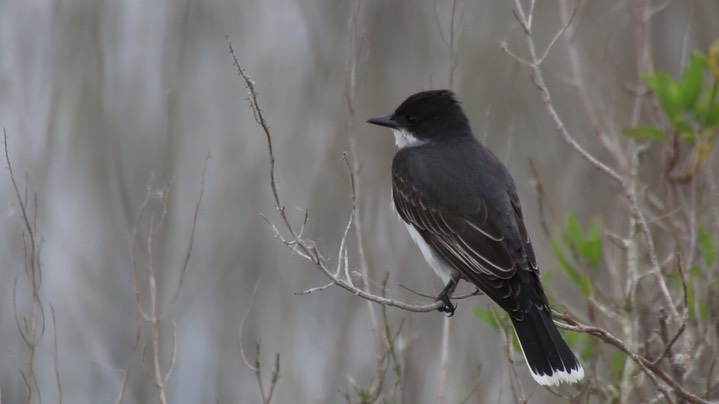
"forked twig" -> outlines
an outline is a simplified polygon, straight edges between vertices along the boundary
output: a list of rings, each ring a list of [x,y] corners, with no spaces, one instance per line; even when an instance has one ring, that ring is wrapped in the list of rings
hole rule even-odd
[[[344,289],[362,298],[383,305],[387,305],[414,312],[428,312],[437,310],[445,304],[441,301],[423,305],[410,304],[402,301],[385,297],[355,286],[351,279],[344,249],[345,239],[348,233],[344,234],[339,255],[338,269],[332,270],[326,266],[314,242],[302,236],[291,222],[280,197],[276,182],[275,159],[271,133],[266,119],[258,102],[258,97],[254,83],[241,65],[229,38],[227,37],[229,52],[239,75],[243,80],[248,92],[248,101],[254,117],[261,129],[267,142],[270,170],[270,186],[275,207],[283,224],[284,230],[289,236],[285,237],[280,229],[272,224],[272,228],[276,235],[285,245],[294,250],[302,257],[308,260],[335,284]],[[354,176],[353,170],[350,170],[350,176]],[[341,268],[346,269],[345,271],[336,271]],[[353,211],[350,220],[355,216]]]
[[[647,244],[647,249],[652,267],[651,273],[655,275],[661,295],[675,320],[679,321],[681,317],[674,303],[665,281],[661,274],[659,262],[657,257],[653,239],[645,216],[639,205],[638,195],[631,179],[627,179],[583,148],[569,132],[555,108],[540,65],[542,60],[538,57],[531,29],[531,23],[533,7],[530,7],[529,16],[526,15],[519,0],[514,0],[515,7],[514,12],[515,17],[524,29],[526,40],[530,55],[530,61],[517,60],[530,68],[532,78],[542,97],[545,108],[563,140],[593,167],[597,169],[616,182],[622,189],[629,203],[631,213],[637,221]],[[516,58],[505,45],[501,46],[511,57]],[[560,32],[564,31],[571,21],[571,18],[567,24]]]
[[[708,404],[712,403],[688,391],[681,385],[659,367],[659,364],[644,357],[630,349],[624,342],[608,331],[600,327],[587,325],[582,323],[571,315],[564,313],[553,311],[553,317],[562,321],[554,321],[559,327],[568,330],[590,334],[615,347],[624,353],[637,364],[647,377],[655,383],[658,389],[668,395],[667,389],[656,379],[659,379],[668,385],[680,396],[689,402],[694,403]]]
[[[249,305],[243,317],[238,334],[239,345],[241,357],[246,367],[252,371],[256,376],[263,404],[269,404],[271,400],[279,379],[280,363],[280,357],[278,352],[275,356],[275,364],[271,372],[271,378],[269,388],[267,392],[263,379],[261,361],[261,344],[258,340],[256,344],[256,357],[254,365],[248,360],[244,349],[243,337],[245,324],[247,320],[256,300],[256,297],[260,282],[259,277],[255,284]]]
[[[28,179],[26,174],[25,182],[26,186],[24,196],[20,191],[9,155],[7,133],[3,127],[3,141],[5,160],[16,200],[20,209],[22,222],[24,227],[22,238],[25,275],[29,284],[31,299],[30,303],[29,316],[24,315],[20,316],[17,309],[17,294],[18,280],[14,279],[12,303],[14,318],[16,325],[22,340],[28,349],[26,368],[19,370],[25,386],[27,402],[42,401],[40,388],[36,370],[36,359],[37,349],[44,335],[46,324],[45,308],[41,300],[40,291],[42,280],[42,265],[40,259],[39,247],[36,242],[38,204],[37,193],[33,193],[32,206],[32,213],[28,213]],[[59,387],[59,378],[56,379]]]

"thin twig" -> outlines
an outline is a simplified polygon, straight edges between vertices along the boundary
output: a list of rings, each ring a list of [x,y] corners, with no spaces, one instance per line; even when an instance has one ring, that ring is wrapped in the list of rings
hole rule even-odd
[[[597,134],[602,144],[618,164],[624,164],[625,159],[617,142],[616,138],[608,136],[604,125],[593,108],[593,102],[597,102],[590,94],[583,73],[586,69],[581,65],[581,61],[577,47],[574,41],[574,34],[576,30],[564,36],[569,59],[569,65],[572,77],[571,82],[577,88],[579,97],[589,121]],[[566,0],[560,0],[560,15],[563,22],[567,28],[574,19],[577,9]],[[568,9],[572,10],[571,15]]]
[[[271,131],[257,100],[257,94],[254,83],[242,67],[237,57],[229,37],[227,37],[229,52],[239,75],[243,80],[248,92],[248,100],[256,121],[260,127],[267,143],[270,169],[270,187],[275,207],[283,224],[285,232],[289,233],[289,237],[284,236],[279,228],[273,225],[272,228],[276,235],[285,245],[296,250],[298,254],[312,262],[315,266],[338,286],[360,297],[383,305],[387,305],[414,312],[424,312],[435,311],[444,305],[442,301],[424,305],[417,305],[381,296],[357,287],[328,268],[324,263],[318,250],[312,241],[300,236],[287,215],[276,184],[275,159]]]
[[[554,108],[549,90],[545,83],[543,74],[539,64],[539,60],[530,28],[530,24],[525,16],[524,11],[519,0],[514,0],[515,6],[515,15],[519,22],[525,29],[526,36],[531,59],[528,62],[518,58],[508,51],[505,45],[502,49],[521,63],[528,66],[532,73],[532,77],[543,99],[546,109],[560,134],[565,141],[595,168],[601,171],[621,185],[624,183],[623,178],[611,168],[600,161],[588,152],[571,136],[563,122]]]
[[[19,190],[8,152],[7,135],[5,128],[3,128],[3,139],[5,158],[10,178],[21,213],[21,217],[26,231],[27,236],[30,240],[30,250],[33,254],[36,250],[35,245],[35,237],[32,225],[26,207],[27,198],[23,199]],[[31,266],[30,270],[34,272],[35,259],[30,260]]]
[[[299,295],[303,295],[321,291],[326,289],[335,284],[335,283],[336,282],[332,281],[327,284],[322,286],[310,288],[303,291],[297,292],[293,294]]]
[[[160,404],[167,404],[164,379],[162,375],[162,367],[160,363],[160,344],[161,340],[160,319],[158,315],[157,290],[157,285],[154,268],[152,245],[154,230],[153,231],[154,216],[151,216],[149,227],[150,228],[146,243],[146,250],[147,254],[146,261],[146,269],[148,278],[150,297],[150,316],[145,319],[150,323],[151,333],[151,343],[153,351],[152,359],[154,364],[150,373],[152,383],[156,387],[159,397]]]
[[[515,365],[514,355],[514,348],[512,334],[507,332],[506,326],[504,322],[497,314],[497,310],[489,310],[495,323],[499,325],[499,332],[503,342],[506,356],[509,366],[508,370],[510,374],[510,382],[511,390],[516,403],[527,403],[529,398],[525,393]]]
[[[473,292],[462,295],[452,295],[452,300],[459,300],[466,299],[471,297],[483,295],[484,294],[481,290],[477,289]],[[437,297],[421,293],[401,284],[397,285],[403,289],[418,296],[425,298],[431,299],[435,299]]]
[[[463,30],[462,30],[464,19],[464,3],[461,4],[461,11],[459,11],[459,23],[456,22],[458,10],[458,0],[453,0],[449,22],[448,33],[449,39],[445,36],[439,16],[438,2],[435,0],[434,5],[434,18],[437,25],[440,37],[448,49],[449,53],[449,64],[448,68],[449,72],[448,84],[448,88],[452,89],[454,86],[455,71],[457,66],[459,44],[461,40]]]
[[[276,353],[274,367],[271,371],[270,378],[269,391],[267,391],[263,381],[261,361],[261,341],[256,342],[256,358],[253,366],[248,359],[245,352],[243,338],[246,321],[254,305],[260,282],[259,277],[255,284],[248,308],[245,312],[238,333],[238,339],[241,357],[246,367],[255,374],[263,404],[270,404],[276,386],[279,379],[280,365],[280,358],[279,353]]]
[[[51,315],[53,327],[53,358],[55,375],[56,383],[58,391],[58,403],[62,404],[62,385],[60,375],[59,366],[58,347],[58,343],[56,319],[54,307],[50,302]],[[0,403],[2,402],[0,398]]]
[[[261,341],[256,342],[256,357],[254,366],[250,363],[245,354],[243,338],[245,323],[254,305],[260,282],[259,277],[254,287],[250,303],[244,315],[240,326],[239,335],[239,344],[241,356],[245,366],[255,374],[258,384],[263,404],[270,404],[273,394],[279,379],[280,365],[280,359],[279,352],[275,356],[275,364],[270,374],[270,378],[269,391],[266,390],[262,375],[261,359]]]
[[[30,304],[30,317],[22,316],[22,323],[17,310],[17,288],[18,282],[16,278],[13,285],[13,314],[21,338],[28,348],[27,366],[25,370],[20,371],[26,390],[26,402],[36,401],[42,403],[41,393],[35,367],[37,348],[43,338],[45,330],[45,310],[40,297],[40,290],[42,279],[42,266],[40,260],[40,255],[36,244],[37,216],[38,209],[37,194],[33,192],[32,219],[28,211],[28,186],[29,180],[26,172],[25,185],[25,195],[21,195],[9,155],[7,135],[5,128],[3,128],[3,144],[6,163],[14,193],[20,209],[22,222],[25,228],[22,235],[24,267],[29,284],[32,297]],[[29,239],[29,247],[26,240]]]
[[[248,308],[246,310],[240,325],[239,334],[239,344],[241,356],[242,359],[247,368],[256,373],[260,370],[251,364],[247,358],[245,353],[243,341],[244,329],[246,321],[249,316],[249,314],[253,307],[255,302],[256,296],[260,282],[259,277],[255,284]]]
[[[438,404],[443,404],[446,400],[447,378],[449,367],[449,348],[450,326],[451,317],[445,316],[443,320],[441,349],[440,370],[439,369],[440,374],[437,399]]]
[[[118,404],[122,403],[124,399],[124,395],[127,388],[129,378],[130,370],[133,364],[139,350],[141,335],[141,316],[136,312],[136,323],[137,323],[135,336],[131,353],[130,358],[126,367],[121,370],[122,376],[122,381],[120,389],[116,398],[113,404]]]
[[[635,217],[644,236],[652,268],[651,273],[655,275],[661,294],[674,319],[679,319],[680,317],[664,279],[661,275],[653,239],[643,212],[639,207],[639,201],[631,180],[626,179],[583,148],[570,133],[554,107],[550,93],[544,79],[531,30],[531,21],[533,8],[530,7],[529,18],[525,16],[520,0],[514,0],[515,8],[513,13],[524,29],[528,48],[530,53],[530,62],[518,60],[522,63],[527,65],[530,69],[533,80],[542,97],[546,110],[564,141],[577,152],[593,167],[599,170],[620,185],[629,201],[631,214]],[[505,45],[503,49],[511,56],[517,58],[509,52]]]
[[[194,240],[200,209],[204,193],[205,181],[208,163],[211,155],[208,153],[205,159],[201,178],[199,195],[196,202],[191,225],[190,235],[183,262],[180,270],[180,274],[177,286],[175,288],[172,298],[164,311],[159,317],[164,317],[167,312],[174,307],[179,296],[189,264],[190,258],[193,250]]]
[[[688,391],[652,361],[640,355],[632,350],[621,340],[608,331],[600,327],[587,325],[580,322],[569,314],[553,311],[553,316],[565,322],[554,321],[561,328],[573,331],[590,334],[611,345],[617,348],[624,353],[635,362],[644,373],[656,384],[658,389],[664,389],[661,384],[657,382],[657,377],[668,385],[681,397],[691,403],[696,403],[709,404],[710,402],[699,397]]]
[[[171,355],[166,369],[162,367],[163,334],[162,329],[163,320],[176,304],[189,266],[203,194],[208,155],[203,170],[199,194],[194,210],[189,240],[179,272],[178,282],[168,303],[161,309],[153,249],[153,243],[162,227],[167,216],[170,188],[165,186],[158,191],[152,188],[153,177],[149,180],[145,197],[135,218],[132,234],[132,249],[131,260],[133,287],[137,320],[137,331],[135,344],[127,367],[124,371],[121,389],[116,400],[117,403],[121,402],[125,392],[130,370],[137,352],[140,352],[141,367],[157,391],[160,403],[167,403],[166,385],[174,370],[177,358],[177,338],[176,323],[172,323]],[[138,253],[144,249],[144,269],[149,297],[148,308],[143,307],[140,282],[140,271],[138,261]],[[140,347],[141,326],[144,321],[150,324],[150,344],[152,348],[151,365],[145,362],[147,346]],[[159,219],[151,211],[147,227],[147,234],[143,244],[140,239],[141,223],[148,209],[158,209]],[[159,204],[152,205],[154,199],[159,199]]]

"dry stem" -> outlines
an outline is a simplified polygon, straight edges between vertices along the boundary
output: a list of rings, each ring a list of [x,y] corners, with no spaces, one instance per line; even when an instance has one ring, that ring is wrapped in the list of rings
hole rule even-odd
[[[248,92],[248,100],[255,119],[262,131],[267,142],[270,170],[270,186],[275,208],[279,215],[284,231],[271,223],[271,227],[280,241],[297,254],[313,263],[317,269],[330,279],[332,283],[360,297],[383,305],[387,305],[414,312],[426,312],[435,311],[444,305],[442,301],[424,305],[417,305],[398,300],[385,297],[355,286],[352,280],[348,260],[341,259],[347,256],[346,245],[347,229],[343,235],[340,244],[339,259],[337,271],[333,271],[326,265],[322,256],[312,240],[305,238],[297,228],[290,220],[278,191],[275,172],[275,159],[271,134],[269,126],[259,105],[254,82],[241,66],[229,38],[227,38],[229,51],[238,73],[243,80]],[[353,209],[346,229],[350,228],[355,214]],[[350,180],[354,183],[354,172],[350,169]],[[318,290],[323,288],[316,288],[312,290]]]

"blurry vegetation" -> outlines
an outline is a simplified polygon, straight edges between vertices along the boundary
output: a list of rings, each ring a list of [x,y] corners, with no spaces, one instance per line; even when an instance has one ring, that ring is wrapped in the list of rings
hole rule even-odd
[[[706,402],[719,399],[717,328],[719,313],[719,272],[717,258],[719,247],[714,172],[704,173],[719,131],[719,41],[715,41],[706,54],[693,52],[676,81],[666,72],[640,74],[640,79],[649,91],[645,98],[648,122],[625,128],[623,134],[634,143],[627,146],[630,170],[622,180],[629,190],[638,190],[636,210],[632,210],[632,198],[627,208],[604,213],[614,219],[626,217],[623,229],[594,217],[584,226],[574,213],[565,214],[562,230],[552,235],[551,246],[558,270],[584,299],[588,307],[561,307],[563,295],[548,288],[547,293],[561,320],[569,321],[567,328],[579,331],[564,333],[569,345],[577,352],[587,370],[587,379],[570,397],[586,399],[596,397],[613,402],[665,401],[672,402]],[[496,308],[474,307],[474,315],[492,329],[513,335],[507,315]],[[513,359],[521,361],[521,350],[513,337]],[[659,268],[651,270],[650,254],[657,255]],[[652,224],[641,228],[642,215],[652,217]],[[644,230],[652,238],[652,244],[642,240]],[[541,278],[546,285],[551,273],[544,271]],[[639,374],[647,376],[644,382],[637,382]],[[658,280],[657,284],[648,281],[653,277]]]
[[[474,31],[463,37],[464,1],[430,4],[364,3],[358,0],[350,10],[332,2],[302,2],[279,13],[289,28],[262,33],[303,32],[280,53],[275,43],[241,28],[241,55],[265,69],[251,80],[229,47],[253,114],[238,120],[235,102],[243,97],[237,84],[215,74],[229,69],[225,53],[178,58],[223,66],[210,74],[185,64],[178,70],[203,80],[177,80],[212,90],[186,93],[182,86],[161,80],[162,98],[168,104],[143,104],[145,94],[128,91],[138,86],[112,80],[107,65],[122,72],[118,80],[127,80],[126,59],[115,58],[119,48],[138,48],[118,40],[119,46],[106,49],[105,42],[87,48],[102,49],[99,90],[65,79],[61,71],[45,85],[18,85],[22,92],[73,105],[80,113],[75,123],[65,125],[65,109],[26,112],[52,133],[41,139],[56,147],[45,155],[41,172],[57,170],[61,174],[39,179],[37,192],[14,175],[6,140],[5,159],[9,178],[8,215],[15,226],[6,232],[16,239],[3,259],[8,306],[3,337],[17,333],[16,342],[3,340],[12,354],[1,361],[0,402],[86,402],[115,396],[115,402],[183,402],[183,393],[202,394],[205,402],[257,402],[415,403],[414,402],[719,402],[719,190],[715,144],[719,129],[719,41],[689,55],[677,73],[653,67],[652,50],[660,49],[649,34],[653,17],[665,7],[685,7],[682,2],[614,1],[607,9],[627,20],[606,25],[595,9],[605,2],[558,1],[561,26],[533,24],[535,2],[555,14],[553,3],[513,0],[514,21],[491,29],[506,33],[499,46],[512,64],[490,64],[483,44],[487,39]],[[547,389],[536,385],[528,374],[508,315],[484,299],[471,309],[475,319],[501,337],[505,347],[501,365],[475,357],[477,345],[458,345],[456,334],[476,330],[471,322],[446,324],[440,336],[434,297],[399,290],[396,280],[415,276],[417,268],[386,267],[409,261],[395,250],[401,243],[388,242],[383,221],[387,203],[361,193],[382,181],[372,176],[377,156],[364,155],[367,144],[354,143],[367,103],[400,99],[399,88],[437,87],[443,54],[449,87],[469,99],[469,92],[490,84],[522,81],[484,67],[516,67],[526,86],[517,85],[489,102],[487,132],[503,140],[511,130],[494,130],[498,122],[544,108],[548,122],[535,134],[543,145],[537,153],[556,153],[558,143],[582,159],[578,163],[590,169],[576,176],[559,172],[556,162],[541,167],[537,172],[559,178],[572,189],[571,201],[561,201],[556,184],[549,192],[522,198],[526,207],[538,202],[546,241],[532,233],[535,248],[551,246],[540,270],[561,333],[584,364],[585,380]],[[194,244],[205,174],[196,196],[183,178],[177,197],[169,198],[169,189],[149,189],[133,223],[117,230],[118,238],[99,237],[122,221],[114,212],[130,208],[113,203],[93,216],[91,208],[79,220],[68,209],[49,209],[41,205],[85,188],[52,183],[60,176],[79,182],[88,171],[115,193],[106,176],[85,167],[66,173],[56,160],[79,161],[97,152],[77,146],[107,138],[111,158],[93,157],[117,165],[139,167],[126,176],[128,184],[150,171],[140,152],[117,153],[116,150],[134,150],[118,140],[146,127],[133,127],[134,108],[116,115],[114,101],[85,109],[67,88],[81,88],[95,104],[97,99],[114,99],[106,89],[121,88],[129,93],[117,103],[166,108],[171,114],[148,114],[162,123],[146,133],[167,133],[173,146],[206,142],[216,148],[217,170],[207,174],[213,191]],[[40,260],[45,242],[36,215],[63,231],[96,235],[101,249],[50,240],[56,254],[75,255],[88,262]],[[197,14],[216,24],[224,13],[209,13],[190,3],[176,30],[162,33],[195,41]],[[338,162],[337,148],[349,146],[342,160],[347,166],[350,194],[344,204],[333,187],[345,177],[333,172],[329,181],[325,157]],[[190,99],[220,110],[227,105],[232,119],[172,112]],[[255,31],[276,16],[275,2],[239,18]],[[88,138],[63,138],[53,132],[66,125],[70,133],[82,133],[87,120],[123,122],[117,126],[93,126]],[[81,63],[91,60],[73,40],[57,40],[58,53]],[[636,53],[637,71],[597,68],[588,63],[608,65]],[[74,17],[102,33],[109,19],[101,12]],[[248,226],[258,221],[230,220],[262,213],[276,239]],[[209,117],[230,135],[206,138],[219,131],[208,129],[199,137],[195,124]],[[120,260],[91,260],[86,253],[127,249]],[[599,52],[579,52],[600,34],[609,44],[597,61]],[[259,293],[256,285],[251,299],[231,299],[247,294],[252,281],[262,273],[268,286]],[[505,100],[539,94],[511,105],[511,113],[492,115]],[[277,110],[277,93],[290,100],[312,101]],[[61,97],[36,90],[70,82]],[[269,103],[267,121],[259,104],[255,84]],[[286,265],[300,256],[316,273]],[[569,128],[591,126],[595,133],[574,137]],[[699,19],[701,5],[688,15],[687,33]],[[570,82],[569,101],[551,91]],[[192,214],[175,206],[178,200],[195,201]],[[328,287],[348,292],[345,300],[323,293]],[[308,283],[320,280],[297,295],[316,294],[312,300],[290,295]],[[304,191],[313,210],[291,200]],[[217,26],[206,27],[205,40],[217,41]],[[267,149],[250,139],[258,125]],[[427,69],[428,83],[417,82],[414,70]],[[292,156],[275,174],[274,144],[278,159]],[[238,88],[228,99],[218,96],[219,89]],[[246,303],[244,317],[238,325],[236,305]],[[258,197],[269,181],[271,201]],[[269,150],[270,178],[254,175],[266,169]],[[263,357],[260,347],[277,350],[271,358]],[[565,111],[581,103],[585,115]],[[56,187],[64,194],[36,197]],[[398,77],[399,68],[387,61],[391,55],[407,77]],[[175,52],[147,46],[159,56]],[[701,33],[685,43],[705,43]],[[277,240],[292,253],[278,254]],[[359,326],[372,338],[357,339]],[[183,287],[186,270],[195,283]],[[99,234],[83,226],[98,222]],[[327,49],[340,49],[348,54],[337,57]],[[188,163],[167,149],[172,161]],[[469,12],[484,2],[466,2]],[[63,30],[68,23],[47,19]],[[473,335],[472,343],[481,344],[483,335]],[[296,134],[312,133],[312,143]],[[192,170],[168,173],[181,178]],[[244,351],[254,343],[256,357]],[[587,183],[570,182],[585,174]],[[587,35],[578,27],[594,26]],[[661,22],[663,29],[681,24]],[[432,35],[433,18],[440,29]],[[558,208],[560,202],[567,202],[571,208]]]
[[[688,180],[700,170],[711,153],[713,145],[719,131],[719,41],[715,41],[706,55],[696,52],[692,54],[689,63],[684,68],[678,81],[673,80],[667,72],[641,75],[641,79],[646,86],[652,90],[667,123],[658,127],[653,125],[643,125],[624,129],[624,134],[638,141],[669,142],[677,149],[684,142],[692,149],[688,162],[678,174],[682,180]]]

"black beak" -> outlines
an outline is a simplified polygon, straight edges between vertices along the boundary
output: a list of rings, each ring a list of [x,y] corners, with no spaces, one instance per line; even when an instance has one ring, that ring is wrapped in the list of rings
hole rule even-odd
[[[392,115],[385,115],[383,116],[379,116],[368,119],[367,122],[373,124],[386,127],[393,129],[399,129],[399,125],[392,117]]]

